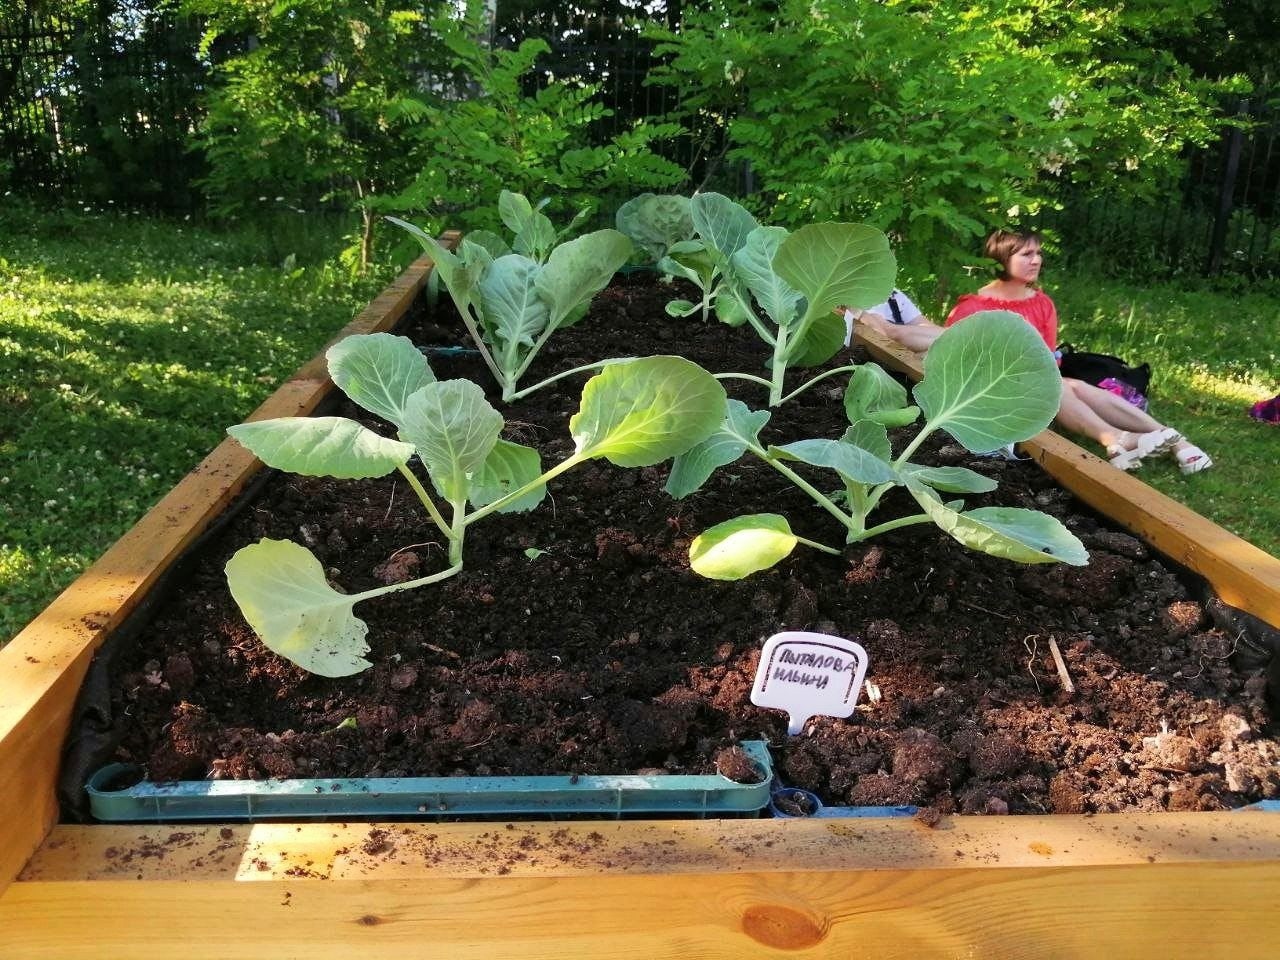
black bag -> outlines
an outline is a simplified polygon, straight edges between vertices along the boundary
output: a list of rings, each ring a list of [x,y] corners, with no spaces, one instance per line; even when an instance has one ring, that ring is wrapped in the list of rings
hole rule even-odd
[[[1145,396],[1149,395],[1148,389],[1151,377],[1150,364],[1144,363],[1136,367],[1130,366],[1121,358],[1105,354],[1077,351],[1067,342],[1059,347],[1062,354],[1060,372],[1063,377],[1076,379],[1095,385],[1106,379],[1111,378],[1129,386]]]

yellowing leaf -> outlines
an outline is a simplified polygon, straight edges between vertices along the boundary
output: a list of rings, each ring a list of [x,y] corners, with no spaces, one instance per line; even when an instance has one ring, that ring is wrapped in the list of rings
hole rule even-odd
[[[771,567],[791,553],[798,541],[785,518],[775,514],[755,514],[738,517],[714,526],[695,538],[690,548],[690,565],[695,572],[711,580],[740,580],[751,574]]]
[[[328,677],[349,676],[372,666],[363,656],[370,650],[366,641],[367,625],[353,614],[354,599],[333,589],[327,582],[322,565],[309,550],[289,541],[265,539],[238,550],[225,567],[231,593],[251,627],[268,648],[312,673]]]

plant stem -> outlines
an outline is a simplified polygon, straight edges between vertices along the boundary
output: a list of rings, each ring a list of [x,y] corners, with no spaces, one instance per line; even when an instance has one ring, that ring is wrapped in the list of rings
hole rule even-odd
[[[505,382],[503,373],[496,362],[491,351],[481,335],[479,329],[466,304],[458,303],[455,297],[455,304],[458,308],[464,324],[487,366],[497,382],[505,388]]]
[[[771,364],[771,375],[769,399],[768,404],[771,408],[781,405],[786,368],[786,357],[789,331],[787,327],[780,327],[774,346],[773,356]]]
[[[446,537],[451,537],[451,528],[436,507],[430,496],[415,475],[408,469],[407,465],[402,464],[397,468],[407,481],[418,497],[437,526]]]
[[[865,513],[870,513],[879,503],[884,494],[889,490],[898,485],[890,481],[874,487],[870,492],[867,502]]]
[[[825,553],[837,556],[842,556],[842,551],[808,539],[793,534],[798,542]]]
[[[415,588],[444,580],[460,572],[463,565],[459,562],[443,571],[414,580],[372,589],[359,594],[351,595],[349,599],[353,603],[391,593]]]
[[[933,522],[931,517],[927,514],[922,514],[897,519],[880,524],[864,531],[858,539],[863,540],[896,529],[907,526]]]
[[[524,369],[519,366],[519,340],[512,339],[508,341],[502,355],[500,366],[504,375],[498,380],[502,390],[502,398],[504,402],[511,402],[514,398],[515,388],[519,373],[513,374],[509,371]]]
[[[744,299],[740,288],[737,284],[733,284],[730,289],[738,303],[741,307],[748,322],[771,348],[775,345],[775,337],[762,323],[756,314],[749,297]]]
[[[513,393],[510,398],[503,399],[517,400],[557,381],[575,374],[604,367],[610,364],[621,362],[627,362],[637,358],[612,358],[573,368],[548,378],[534,385]]]
[[[739,379],[759,384],[767,387],[771,387],[771,381],[758,376],[741,373],[719,373],[714,375],[717,380],[732,379]]]
[[[935,430],[927,422],[922,429],[912,440],[906,447],[894,462],[894,467],[906,462],[931,434]]]
[[[766,462],[784,475],[812,498],[828,512],[841,522],[844,527],[851,528],[851,518],[842,511],[827,497],[815,488],[785,464],[757,450],[752,450]]]
[[[465,534],[466,518],[465,512],[466,502],[465,497],[453,503],[453,521],[449,535],[449,563],[461,566],[462,561],[462,551]]]
[[[847,372],[852,372],[857,369],[856,365],[847,365],[830,370],[813,378],[782,398],[781,402],[784,403],[800,394],[826,378]]]
[[[539,352],[553,333],[559,328],[560,322],[552,323],[549,318],[547,325],[533,345],[529,349],[523,360],[509,376],[512,391],[520,378],[525,373]],[[504,390],[504,400],[510,400],[507,396]]]
[[[866,519],[876,503],[868,493],[864,484],[846,482],[846,490],[850,507],[849,543],[861,538],[866,530]]]
[[[551,480],[591,457],[575,454],[559,464],[523,486],[466,516],[461,520],[464,527],[499,510],[523,496],[540,485],[544,485]]]

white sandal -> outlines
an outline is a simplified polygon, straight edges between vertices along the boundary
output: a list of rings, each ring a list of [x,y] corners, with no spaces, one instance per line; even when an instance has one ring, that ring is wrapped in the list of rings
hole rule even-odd
[[[1106,452],[1111,466],[1123,471],[1133,471],[1142,465],[1143,453],[1136,447],[1127,450],[1120,442],[1106,446]]]
[[[1140,467],[1144,458],[1172,451],[1182,438],[1179,433],[1171,428],[1163,428],[1159,430],[1138,434],[1132,448],[1125,448],[1122,438],[1131,438],[1135,435],[1127,431],[1120,433],[1122,441],[1108,446],[1107,453],[1112,466],[1125,471],[1131,471]]]
[[[1140,435],[1138,441],[1139,448],[1144,450],[1144,456],[1149,456],[1173,452],[1176,446],[1183,438],[1179,432],[1171,428],[1163,428],[1163,429],[1146,433]]]
[[[1180,450],[1177,450],[1174,454],[1182,474],[1189,475],[1197,473],[1210,468],[1213,464],[1213,460],[1202,450],[1192,443]]]

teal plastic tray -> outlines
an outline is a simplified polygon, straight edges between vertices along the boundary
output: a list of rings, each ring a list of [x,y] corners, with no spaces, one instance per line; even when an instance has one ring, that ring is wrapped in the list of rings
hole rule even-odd
[[[765,742],[746,741],[740,747],[762,770],[758,783],[741,784],[719,775],[471,777],[182,781],[163,783],[144,781],[118,789],[110,788],[137,768],[115,763],[98,770],[86,785],[93,817],[106,822],[233,821],[279,819],[345,819],[396,817],[437,819],[463,817],[581,817],[755,815],[769,805],[772,764]]]

